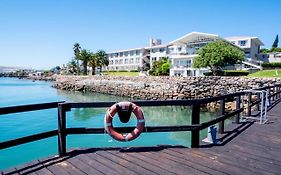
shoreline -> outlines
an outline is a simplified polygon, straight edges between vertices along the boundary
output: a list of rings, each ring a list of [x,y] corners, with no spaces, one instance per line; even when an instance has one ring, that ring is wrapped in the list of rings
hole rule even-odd
[[[112,95],[128,97],[132,99],[147,100],[173,100],[194,99],[198,99],[212,97],[227,93],[233,93],[235,92],[280,84],[280,78],[264,78],[242,77],[163,77],[134,77],[102,76],[57,76],[54,85],[55,88],[63,90],[87,92],[95,92]],[[215,112],[219,110],[219,102],[214,102],[206,105],[207,110]],[[235,103],[226,103],[226,110],[231,110],[235,109]],[[253,100],[257,97],[253,96]]]

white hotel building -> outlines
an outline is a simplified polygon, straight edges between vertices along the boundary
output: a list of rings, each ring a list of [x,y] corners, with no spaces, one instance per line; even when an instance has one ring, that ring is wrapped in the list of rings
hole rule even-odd
[[[198,69],[192,68],[192,64],[193,60],[197,55],[197,51],[202,47],[208,43],[218,40],[226,40],[233,44],[238,46],[245,51],[246,58],[252,61],[257,59],[259,54],[260,46],[264,44],[256,37],[232,37],[223,39],[217,35],[213,34],[202,33],[196,32],[192,32],[184,36],[168,43],[169,44],[162,44],[160,40],[151,39],[149,46],[146,47],[130,49],[113,52],[108,52],[109,64],[106,70],[125,70],[129,71],[134,70],[146,70],[152,67],[153,62],[162,59],[163,57],[167,57],[171,60],[172,64],[170,71],[170,76],[202,76],[204,72],[210,71],[206,68]]]

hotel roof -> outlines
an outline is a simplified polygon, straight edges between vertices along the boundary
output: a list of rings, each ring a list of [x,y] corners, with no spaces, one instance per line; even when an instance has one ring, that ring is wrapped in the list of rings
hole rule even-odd
[[[175,44],[175,45],[179,44],[183,44],[190,43],[200,40],[209,39],[209,38],[216,39],[220,39],[220,37],[219,36],[215,34],[211,34],[198,32],[192,32],[190,33],[189,33],[169,43],[170,44]]]
[[[233,36],[231,37],[226,37],[225,39],[230,41],[245,40],[251,39],[255,40],[258,44],[263,45],[264,45],[262,41],[257,37],[245,36]]]

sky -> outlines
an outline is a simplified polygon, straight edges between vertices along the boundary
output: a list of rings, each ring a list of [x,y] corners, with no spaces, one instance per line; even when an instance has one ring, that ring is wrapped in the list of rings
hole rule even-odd
[[[163,43],[167,43],[193,31],[217,34],[222,37],[235,36],[257,36],[264,43],[266,48],[270,48],[277,34],[281,34],[281,1],[277,0],[159,0],[44,0],[0,0],[0,66],[11,66],[40,69],[47,69],[60,65],[67,64],[73,57],[73,43],[79,42],[82,48],[90,50],[94,52],[101,49],[107,51],[112,51],[147,46],[149,42],[149,38],[161,38]]]

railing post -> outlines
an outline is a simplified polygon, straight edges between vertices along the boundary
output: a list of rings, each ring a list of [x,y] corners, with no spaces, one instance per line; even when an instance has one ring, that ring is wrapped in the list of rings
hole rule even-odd
[[[225,99],[221,99],[223,100],[220,100],[220,115],[224,115],[225,113]],[[218,131],[220,134],[224,133],[224,120],[220,122],[219,123],[219,127]]]
[[[241,103],[241,99],[240,95],[236,97],[236,110],[239,110],[241,108],[241,104],[239,103]],[[238,113],[235,118],[235,123],[238,124],[239,124],[240,114],[241,113]]]
[[[279,99],[280,95],[280,86],[278,84],[277,86],[276,89],[277,87],[276,91],[277,95],[276,93],[276,99]]]
[[[277,98],[278,100],[280,96],[280,86],[278,84],[277,89],[277,93],[278,91]]]
[[[255,107],[257,107],[257,111],[260,111],[260,107],[261,101],[261,97],[260,93],[257,93],[257,101],[260,101],[258,104],[257,102],[257,106]]]
[[[251,102],[252,98],[250,97],[252,97],[252,93],[250,91],[248,94],[248,103],[247,101],[248,105],[247,114],[249,116],[251,116]]]
[[[265,89],[267,90],[268,98],[268,103],[270,106],[271,102],[271,98],[269,97],[270,95],[270,88],[267,88],[269,89]],[[267,105],[267,104],[266,103],[266,105]]]
[[[61,102],[58,106],[58,148],[59,156],[61,157],[66,155],[66,112],[65,105],[62,103]]]
[[[200,124],[200,105],[198,104],[196,104],[192,106],[192,115],[191,122],[192,126],[194,124]],[[199,130],[195,130],[191,131],[191,147],[193,148],[197,148],[199,147],[200,135],[200,130],[198,129]]]

